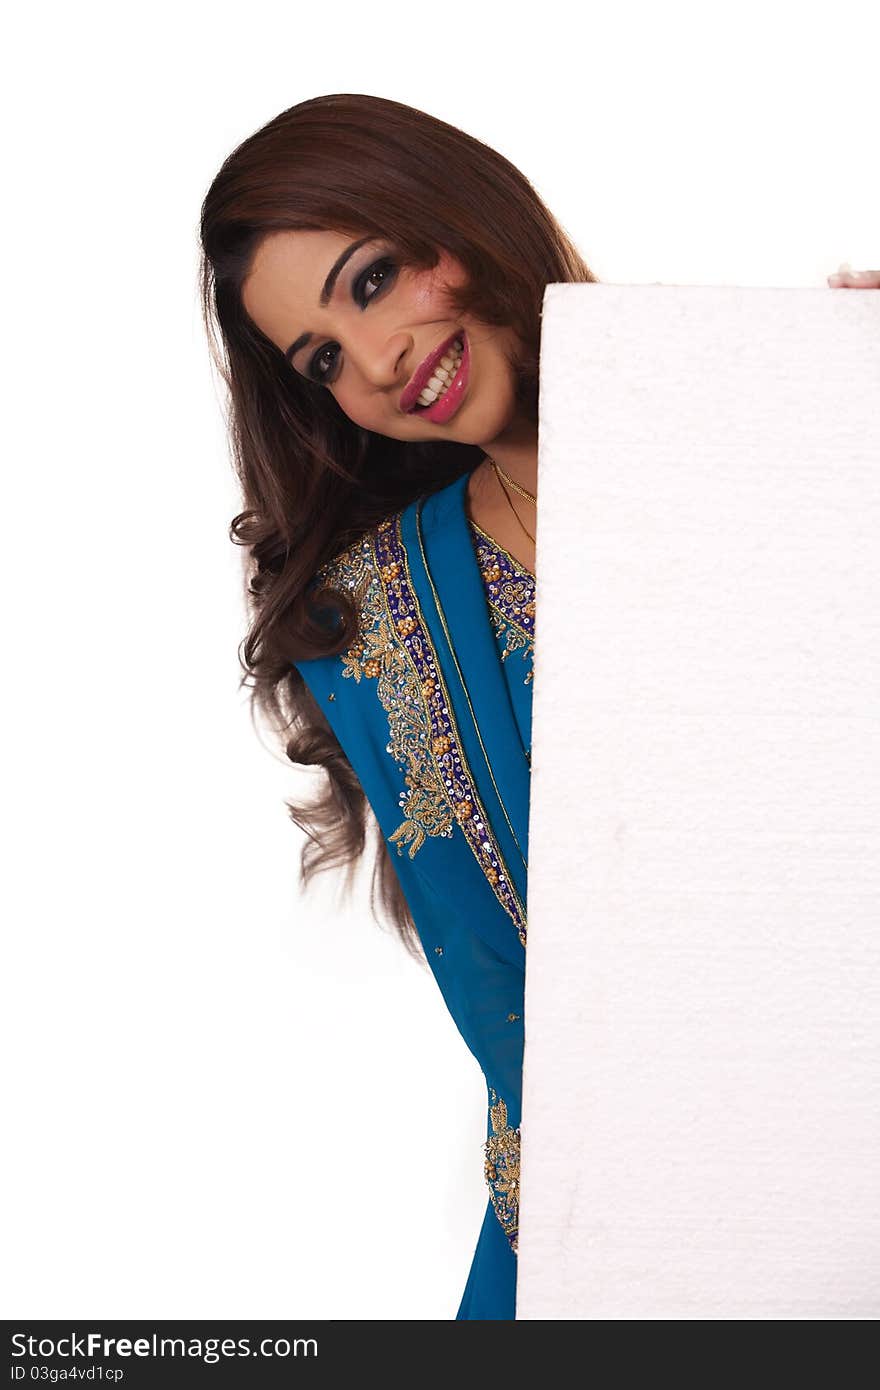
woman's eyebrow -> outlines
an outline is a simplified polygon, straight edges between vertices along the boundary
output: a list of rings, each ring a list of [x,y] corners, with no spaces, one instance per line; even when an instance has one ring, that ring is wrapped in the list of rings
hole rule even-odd
[[[319,297],[319,307],[325,307],[331,298],[337,278],[347,261],[362,245],[374,239],[372,236],[365,236],[350,244],[340,255],[334,263],[326,278]],[[303,333],[284,351],[284,357],[290,362],[293,356],[312,339],[312,333]]]

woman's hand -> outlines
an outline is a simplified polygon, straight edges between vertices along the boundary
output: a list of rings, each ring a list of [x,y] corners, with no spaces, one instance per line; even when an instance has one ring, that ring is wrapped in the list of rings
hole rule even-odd
[[[880,270],[853,271],[847,263],[843,263],[835,273],[827,277],[828,285],[833,288],[867,288],[880,289]]]

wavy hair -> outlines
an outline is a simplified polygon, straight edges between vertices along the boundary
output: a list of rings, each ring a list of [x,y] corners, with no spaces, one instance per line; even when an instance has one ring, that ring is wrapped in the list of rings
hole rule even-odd
[[[596,279],[524,175],[494,149],[436,117],[394,101],[369,95],[335,94],[314,97],[285,110],[237,146],[225,159],[203,199],[200,221],[199,295],[212,359],[227,387],[226,423],[245,508],[230,523],[230,539],[248,550],[245,582],[249,628],[238,653],[253,712],[265,715],[293,763],[323,768],[327,776],[317,800],[285,803],[292,820],[306,833],[299,870],[303,888],[318,871],[344,867],[347,888],[374,819],[351,765],[293,661],[342,652],[352,645],[358,617],[346,594],[331,595],[341,620],[331,636],[312,614],[307,590],[318,569],[380,520],[478,466],[486,454],[477,446],[449,441],[401,442],[362,429],[343,414],[331,393],[293,371],[280,349],[257,328],[243,307],[242,290],[263,237],[281,230],[325,230],[391,240],[397,264],[425,270],[437,266],[440,247],[459,259],[467,274],[463,286],[448,291],[451,309],[491,325],[512,327],[525,347],[516,365],[516,398],[521,409],[537,423],[541,307],[546,284]],[[386,844],[379,835],[370,888],[370,906],[379,924],[386,915],[413,956],[421,957],[418,936]]]

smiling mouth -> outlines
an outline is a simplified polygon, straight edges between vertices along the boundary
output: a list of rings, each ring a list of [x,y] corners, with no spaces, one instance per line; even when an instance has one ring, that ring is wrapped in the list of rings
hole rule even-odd
[[[463,331],[458,330],[436,349],[419,365],[401,396],[400,408],[405,414],[427,409],[443,396],[460,368],[463,354]]]
[[[460,371],[463,360],[463,342],[457,337],[435,366],[431,375],[419,394],[413,408],[414,412],[428,409],[445,395]]]

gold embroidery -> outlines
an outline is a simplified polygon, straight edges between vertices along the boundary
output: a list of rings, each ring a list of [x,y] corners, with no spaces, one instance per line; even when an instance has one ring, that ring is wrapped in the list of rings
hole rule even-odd
[[[477,560],[485,586],[490,619],[497,638],[505,638],[500,653],[502,662],[514,652],[520,651],[528,667],[523,683],[530,684],[534,673],[535,581],[531,573],[473,523],[471,523]]]
[[[491,550],[504,558],[508,563],[508,567],[534,580],[535,576],[523,563],[515,558],[507,549],[502,546],[470,517],[469,524],[472,531],[477,537],[482,539]]]
[[[375,679],[377,693],[388,717],[390,740],[385,749],[405,772],[406,789],[398,799],[405,818],[388,837],[399,853],[405,844],[412,859],[428,836],[451,837],[458,825],[496,897],[515,924],[521,943],[525,947],[525,912],[509,875],[479,797],[463,748],[445,684],[409,573],[399,514],[385,520],[322,569],[319,577],[327,586],[347,590],[359,611],[359,634],[341,658],[344,679]]]
[[[503,816],[526,871],[528,866],[492,769],[492,765],[485,747],[478,723],[436,587],[429,569],[422,530],[421,517],[422,504],[418,503],[415,512],[414,521],[420,555],[436,609],[468,709],[473,719],[475,733],[486,762],[486,767]],[[481,807],[479,813],[462,824],[478,863],[482,853],[497,858],[498,852],[490,831],[480,818],[484,814]],[[497,879],[496,895],[516,922],[522,943],[525,947],[525,910],[514,887],[505,876]],[[412,584],[405,550],[402,550],[408,581]],[[411,587],[413,601],[418,608],[418,601]],[[462,749],[462,768],[466,767]],[[447,716],[452,719],[451,706]],[[451,782],[447,780],[446,785],[450,788]],[[448,695],[444,692],[448,704]],[[471,776],[468,769],[466,776]]]
[[[524,661],[533,660],[534,648],[534,640],[512,622],[507,622],[499,610],[489,603],[489,613],[493,628],[498,638],[505,637],[505,641],[500,653],[502,662],[514,652],[522,651]],[[534,668],[531,664],[524,678],[524,685],[533,681]]]
[[[376,679],[378,696],[388,716],[390,739],[386,749],[406,771],[404,781],[407,789],[398,801],[405,819],[389,837],[399,848],[405,844],[412,859],[428,836],[452,836],[454,817],[430,753],[429,732],[420,686],[407,660],[398,625],[393,626],[384,602],[381,579],[395,580],[400,568],[394,563],[379,567],[375,562],[369,534],[322,569],[320,578],[330,586],[346,590],[360,610],[360,636],[341,657],[344,677],[359,682],[363,678]]]
[[[517,1253],[520,1173],[520,1130],[511,1128],[507,1122],[507,1107],[492,1089],[493,1102],[489,1111],[493,1133],[485,1142],[484,1172],[494,1209],[514,1252]]]

